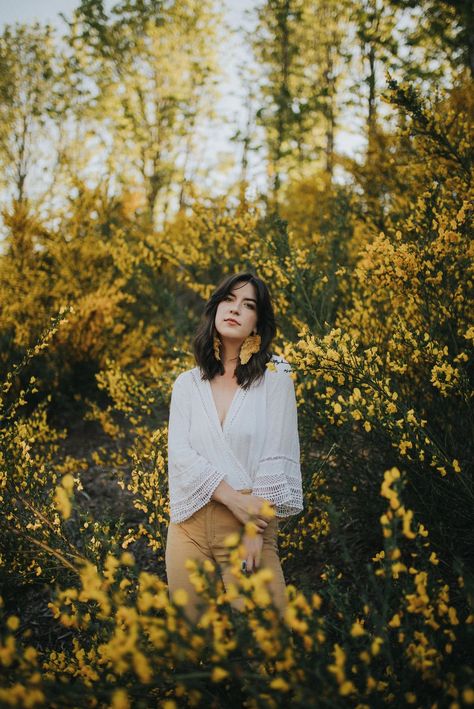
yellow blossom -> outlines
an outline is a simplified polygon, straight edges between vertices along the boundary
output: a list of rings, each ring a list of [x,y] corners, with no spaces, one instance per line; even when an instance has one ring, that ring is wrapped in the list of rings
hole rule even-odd
[[[279,677],[277,677],[270,682],[269,686],[273,689],[284,692],[288,692],[290,690],[290,686],[283,678]]]
[[[60,513],[64,519],[68,519],[71,514],[71,503],[69,499],[67,491],[61,486],[57,486],[55,490],[55,494],[54,499],[56,508]]]
[[[229,675],[228,671],[220,667],[216,666],[212,669],[211,678],[212,682],[218,683],[226,677]]]
[[[388,623],[389,626],[393,628],[400,627],[400,617],[398,613],[396,613]]]
[[[120,557],[120,559],[121,563],[127,566],[133,566],[134,564],[134,559],[133,555],[129,552],[123,552]]]
[[[127,694],[125,690],[121,689],[118,689],[113,692],[110,709],[130,709],[130,702]]]
[[[19,628],[20,622],[19,618],[16,616],[10,616],[7,620],[6,624],[9,629],[13,631],[15,631]]]
[[[474,689],[470,688],[467,688],[463,690],[462,694],[463,702],[468,705],[470,705],[474,704]]]
[[[174,603],[178,606],[185,606],[188,602],[188,594],[186,590],[180,588],[175,591],[173,595],[173,599]]]
[[[459,621],[457,617],[457,612],[455,608],[451,606],[448,610],[448,615],[451,625],[458,625]]]
[[[350,633],[351,632],[352,637],[359,637],[365,634],[365,630],[362,623],[358,620],[353,623]]]
[[[343,696],[346,696],[357,691],[355,685],[350,681],[346,680],[340,685],[339,689],[339,693]]]
[[[240,540],[240,535],[236,532],[235,532],[225,537],[224,542],[225,546],[229,547],[233,547],[239,544]]]
[[[379,653],[380,649],[380,647],[383,643],[383,639],[379,637],[375,637],[371,644],[371,652],[373,656],[375,656]]]

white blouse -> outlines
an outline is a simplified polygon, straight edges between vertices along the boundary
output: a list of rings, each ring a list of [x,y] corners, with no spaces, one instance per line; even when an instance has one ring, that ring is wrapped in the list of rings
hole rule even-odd
[[[224,480],[235,489],[252,489],[252,493],[275,503],[277,516],[283,517],[296,514],[303,510],[303,501],[296,400],[293,381],[289,374],[290,366],[284,359],[273,356],[275,372],[267,368],[262,379],[253,383],[247,390],[238,387],[221,427],[209,380],[201,380],[199,367],[181,373],[174,382],[171,399],[168,435],[168,477],[170,504],[170,522],[181,523],[210,501],[212,494],[220,481]]]

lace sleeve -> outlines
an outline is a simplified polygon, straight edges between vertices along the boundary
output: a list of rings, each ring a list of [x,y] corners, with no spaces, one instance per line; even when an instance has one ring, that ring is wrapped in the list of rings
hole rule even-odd
[[[303,501],[296,400],[293,381],[287,372],[289,365],[285,362],[286,368],[269,373],[271,380],[268,391],[267,408],[267,427],[262,454],[258,466],[253,487],[253,493],[275,503],[277,516],[283,517],[296,514],[303,510]]]
[[[174,384],[171,399],[168,432],[168,479],[170,503],[170,521],[176,523],[182,522],[210,501],[212,494],[217,486],[224,477],[224,473],[220,472],[205,458],[192,448],[189,442],[189,392],[187,393],[182,378],[178,377]]]

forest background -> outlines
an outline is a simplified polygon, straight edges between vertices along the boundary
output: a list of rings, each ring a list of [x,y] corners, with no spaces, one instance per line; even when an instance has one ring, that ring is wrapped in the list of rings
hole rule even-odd
[[[246,91],[245,118],[235,131],[233,171],[202,154],[206,132],[220,133],[215,108],[223,60],[218,51],[228,32],[219,3],[208,0],[124,0],[112,6],[97,0],[85,0],[66,18],[64,33],[40,23],[4,26],[0,40],[0,175],[2,195],[0,403],[1,586],[0,703],[7,706],[141,707],[222,706],[382,706],[456,707],[473,705],[473,569],[472,216],[474,25],[469,1],[411,0],[267,0],[259,2],[239,38],[252,58],[238,69]],[[275,351],[291,362],[298,400],[305,510],[280,524],[280,552],[289,590],[289,607],[281,624],[268,596],[264,571],[242,581],[248,605],[245,621],[234,616],[213,565],[193,569],[195,585],[209,602],[202,628],[190,628],[182,612],[183,594],[168,602],[163,556],[167,524],[166,431],[170,389],[177,374],[193,365],[192,336],[206,298],[223,275],[250,267],[269,282],[279,318]],[[345,153],[341,135],[357,128],[362,148],[357,155]]]

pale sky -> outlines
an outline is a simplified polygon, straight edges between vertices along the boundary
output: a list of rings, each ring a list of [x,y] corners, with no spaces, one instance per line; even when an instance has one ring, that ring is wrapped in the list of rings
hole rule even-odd
[[[229,24],[236,32],[228,45],[220,48],[222,63],[226,73],[226,79],[219,84],[221,99],[217,106],[218,114],[226,118],[227,124],[222,123],[210,127],[209,136],[202,148],[205,163],[209,165],[214,176],[219,173],[212,168],[222,162],[236,163],[234,168],[229,167],[228,175],[219,175],[220,182],[232,184],[238,176],[241,153],[241,147],[230,140],[237,127],[244,128],[247,116],[244,105],[244,88],[238,76],[238,65],[249,56],[249,51],[245,46],[244,38],[239,36],[238,28],[243,25],[249,27],[248,11],[263,3],[263,0],[220,0],[225,11],[225,15]],[[61,28],[65,27],[59,15],[60,11],[68,17],[79,4],[79,0],[0,0],[0,27],[6,23],[39,21],[43,23],[57,24]],[[252,152],[249,156],[249,179],[256,189],[265,189],[266,181],[266,168],[261,155]],[[343,152],[354,154],[362,145],[357,132],[349,133],[339,132],[337,142],[339,151],[343,147]],[[112,7],[118,0],[106,0],[106,7]]]
[[[222,62],[226,72],[226,78],[219,86],[221,97],[217,107],[218,113],[231,123],[227,125],[220,125],[217,134],[215,128],[211,126],[208,146],[203,145],[203,152],[209,160],[211,165],[218,163],[220,159],[229,156],[231,163],[240,161],[240,148],[229,140],[239,124],[242,128],[245,121],[245,113],[243,109],[243,88],[237,73],[238,64],[242,61],[246,54],[244,43],[240,42],[237,34],[227,47],[221,47]],[[39,21],[44,24],[49,23],[64,29],[64,24],[59,15],[60,11],[68,17],[79,4],[80,0],[0,0],[0,27],[7,23],[23,22],[28,23]],[[227,21],[232,28],[237,31],[241,25],[248,25],[247,11],[259,4],[260,0],[221,0]],[[260,188],[264,187],[266,170],[260,157],[251,155],[250,160],[254,163],[250,165],[253,181],[258,181]],[[230,169],[228,177],[230,183],[237,177],[238,165],[235,170]],[[112,7],[118,0],[106,0],[105,7]]]
[[[68,14],[74,10],[79,4],[79,0],[0,0],[0,21],[3,23],[10,22],[27,22],[38,20],[44,22],[48,21],[52,22],[56,20],[59,13],[62,12]],[[238,19],[246,8],[252,7],[256,4],[255,0],[225,0],[223,4],[226,6],[231,21]],[[105,4],[110,6],[115,3],[110,0]]]

